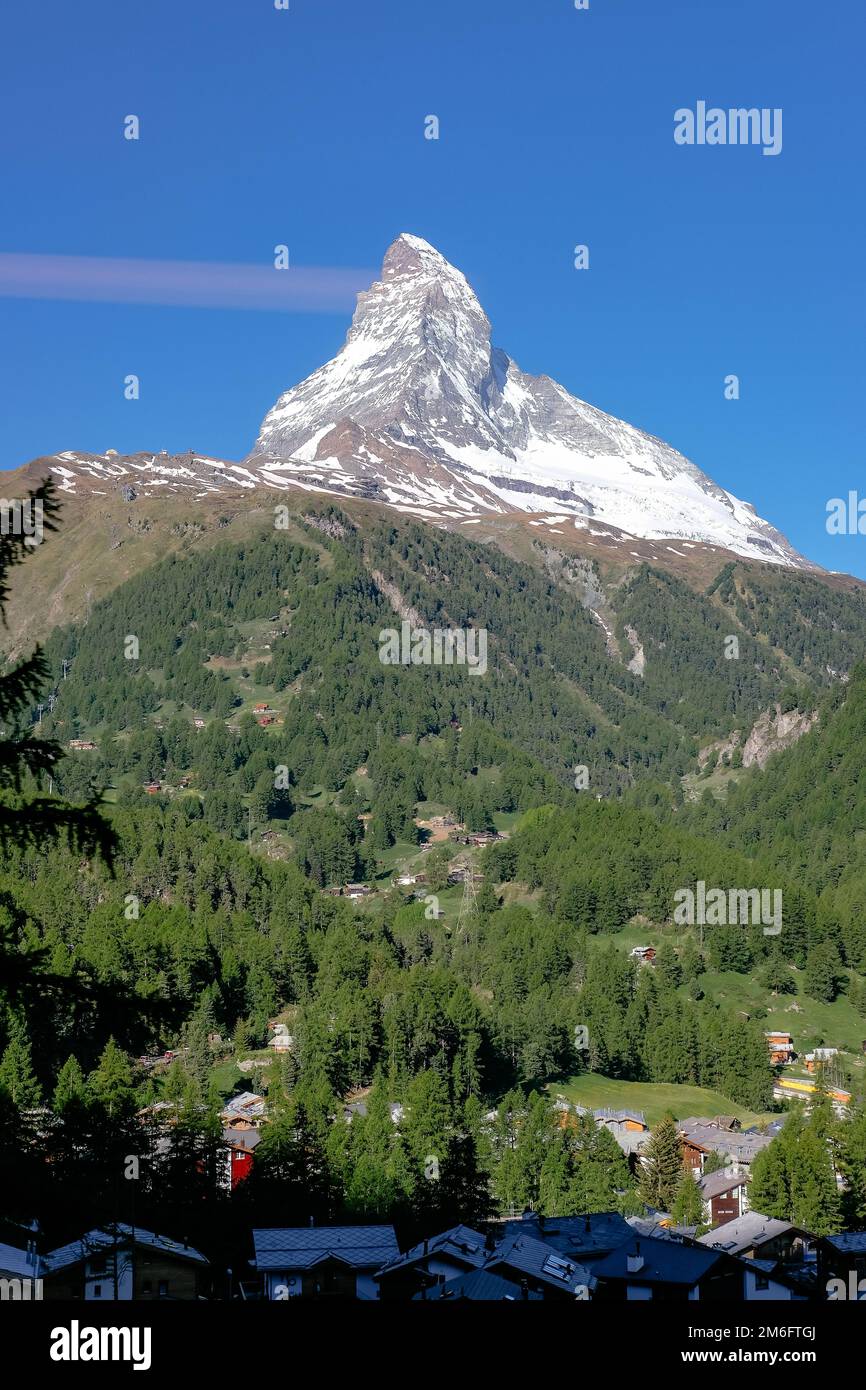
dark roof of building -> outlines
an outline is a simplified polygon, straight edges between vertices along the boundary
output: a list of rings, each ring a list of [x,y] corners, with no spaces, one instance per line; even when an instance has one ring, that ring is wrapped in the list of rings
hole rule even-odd
[[[522,1218],[504,1222],[504,1231],[508,1235],[527,1233],[563,1252],[576,1256],[600,1253],[613,1249],[631,1234],[630,1227],[619,1212],[603,1212],[571,1217],[541,1217],[536,1213],[528,1213]]]
[[[377,1278],[406,1268],[433,1255],[446,1256],[474,1268],[481,1268],[490,1253],[485,1246],[485,1237],[466,1225],[458,1225],[419,1243],[403,1254],[399,1254],[379,1271]]]
[[[866,1252],[866,1230],[856,1232],[845,1232],[829,1235],[823,1238],[823,1242],[841,1253],[853,1252],[857,1253]]]
[[[307,1269],[334,1257],[353,1268],[380,1268],[400,1254],[393,1225],[373,1225],[369,1226],[333,1226],[286,1228],[269,1228],[252,1230],[257,1270]]]
[[[207,1258],[198,1250],[162,1235],[156,1234],[139,1227],[134,1228],[124,1223],[92,1230],[79,1239],[48,1253],[44,1258],[44,1273],[49,1274],[110,1251],[114,1247],[126,1250],[134,1240],[135,1245],[143,1246],[177,1258],[203,1264],[208,1264]]]
[[[600,1280],[612,1279],[641,1284],[664,1284],[694,1287],[723,1257],[721,1252],[704,1249],[699,1246],[651,1237],[631,1238],[592,1265],[593,1271]],[[639,1271],[631,1272],[628,1267],[628,1258],[638,1253],[645,1263]]]
[[[414,1294],[414,1301],[446,1300],[507,1301],[542,1300],[544,1294],[523,1289],[517,1284],[487,1270],[473,1270],[426,1291]]]
[[[532,1235],[522,1233],[506,1238],[489,1257],[486,1268],[494,1270],[501,1267],[527,1275],[551,1287],[566,1291],[574,1291],[581,1286],[591,1288],[595,1282],[588,1268],[579,1263],[545,1241],[536,1239]]]

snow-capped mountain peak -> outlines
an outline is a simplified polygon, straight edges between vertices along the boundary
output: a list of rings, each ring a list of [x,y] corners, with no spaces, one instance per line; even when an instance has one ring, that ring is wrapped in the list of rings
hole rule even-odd
[[[564,528],[578,528],[589,547],[629,540],[672,542],[663,548],[681,557],[698,545],[709,545],[749,558],[814,569],[775,528],[667,444],[575,397],[548,376],[530,376],[492,342],[490,322],[465,276],[424,239],[404,232],[388,248],[379,279],[360,295],[345,344],[335,357],[279,398],[265,418],[253,450],[242,463],[232,463],[190,451],[184,455],[63,452],[25,466],[26,480],[49,471],[66,497],[120,494],[125,501],[183,494],[192,499],[223,495],[255,497],[260,490],[297,489],[376,501],[420,518],[458,526],[509,518],[562,535]]]
[[[490,322],[466,278],[426,241],[404,232],[388,248],[379,280],[360,295],[346,342],[338,355],[280,398],[266,416],[246,466],[272,485],[292,483],[318,490],[367,496],[421,516],[463,517],[494,512],[560,512],[581,528],[597,522],[634,536],[710,543],[749,557],[796,565],[805,563],[780,533],[670,446],[574,397],[551,378],[529,376],[491,342]]]

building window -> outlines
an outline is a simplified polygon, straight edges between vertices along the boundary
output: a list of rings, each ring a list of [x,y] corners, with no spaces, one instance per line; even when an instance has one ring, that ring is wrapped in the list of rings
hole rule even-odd
[[[160,1280],[158,1286],[158,1291],[159,1297],[166,1297],[168,1294],[168,1280]]]
[[[93,1298],[101,1298],[102,1290],[101,1284],[95,1284],[93,1287]]]
[[[767,1291],[769,1288],[769,1279],[766,1275],[756,1274],[755,1279],[755,1285],[756,1291]]]
[[[152,1280],[144,1280],[142,1286],[142,1293],[148,1296],[152,1294]]]

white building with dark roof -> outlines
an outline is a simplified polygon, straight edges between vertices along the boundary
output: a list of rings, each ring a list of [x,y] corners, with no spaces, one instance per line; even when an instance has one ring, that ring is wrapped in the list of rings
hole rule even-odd
[[[379,1291],[373,1275],[400,1255],[393,1225],[360,1225],[257,1229],[253,1231],[254,1252],[253,1266],[262,1275],[265,1298],[275,1302],[299,1297],[340,1296],[365,1300],[378,1300]]]

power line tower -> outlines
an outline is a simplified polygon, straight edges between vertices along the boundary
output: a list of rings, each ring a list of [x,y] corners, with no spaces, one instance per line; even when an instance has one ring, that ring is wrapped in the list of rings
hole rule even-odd
[[[477,897],[473,871],[470,862],[465,869],[463,883],[463,893],[457,921],[457,935],[465,934],[476,916],[477,910]]]

